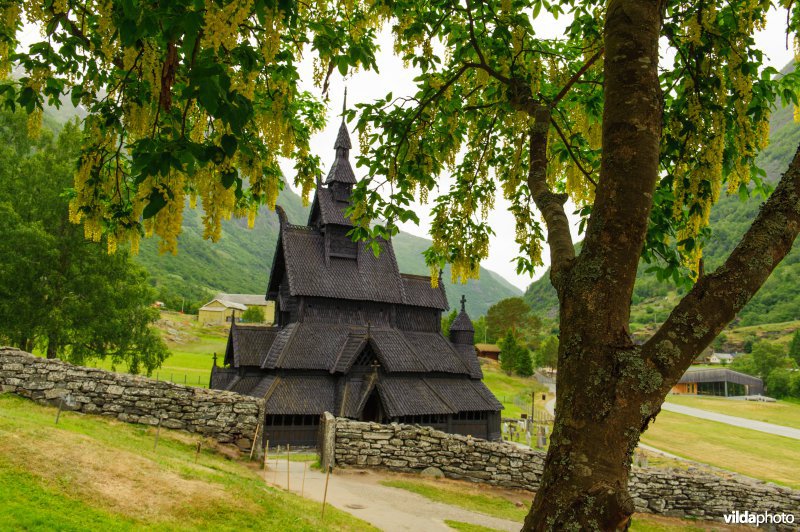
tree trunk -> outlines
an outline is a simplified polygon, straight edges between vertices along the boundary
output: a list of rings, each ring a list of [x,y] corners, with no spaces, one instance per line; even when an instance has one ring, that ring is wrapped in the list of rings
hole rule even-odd
[[[642,430],[653,413],[648,405],[655,404],[664,379],[642,357],[641,348],[634,345],[628,333],[631,294],[645,236],[657,178],[661,130],[661,95],[658,77],[658,42],[662,19],[662,6],[658,1],[611,0],[605,26],[605,92],[603,126],[603,157],[595,202],[580,257],[558,261],[561,270],[551,269],[551,277],[560,299],[560,334],[556,420],[540,486],[523,530],[624,530],[635,507],[626,486],[632,456]]]
[[[49,359],[53,359],[57,358],[59,345],[58,340],[55,334],[51,333],[48,336],[48,343],[46,353],[46,357]]]

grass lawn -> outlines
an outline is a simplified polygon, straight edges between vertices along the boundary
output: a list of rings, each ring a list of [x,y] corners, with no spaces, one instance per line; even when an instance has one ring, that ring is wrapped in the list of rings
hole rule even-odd
[[[507,374],[501,370],[496,362],[482,360],[481,368],[484,374],[483,382],[503,404],[504,408],[502,412],[503,417],[519,418],[522,413],[530,414],[531,392],[537,392],[535,407],[536,412],[545,413],[544,403],[541,399],[541,393],[547,393],[547,388],[532,377],[521,377]],[[548,393],[548,400],[552,399],[553,395]]]
[[[449,520],[445,520],[445,524],[452,529],[457,530],[464,532],[495,532],[497,529],[482,526],[464,522]]]
[[[533,495],[527,492],[502,490],[487,486],[449,480],[432,480],[398,479],[381,482],[385,485],[413,492],[434,501],[460,507],[474,512],[522,523],[527,514]],[[672,531],[689,532],[724,529],[718,524],[694,523],[690,521],[643,514],[636,514],[629,530],[635,532],[653,532]],[[446,524],[453,529],[468,532],[488,532],[494,529],[462,522],[446,520]]]
[[[800,441],[792,439],[735,427],[725,424],[670,412],[662,411],[642,436],[642,442],[673,454],[686,458],[744,474],[752,477],[785,485],[795,488],[800,488]]]
[[[171,354],[157,370],[150,376],[159,380],[204,387],[208,387],[214,352],[218,355],[218,364],[222,365],[228,336],[227,327],[213,327],[205,328],[198,324],[196,316],[164,311],[157,326],[166,342]],[[111,360],[90,361],[89,366],[126,373],[127,367],[112,367]]]
[[[796,428],[800,429],[800,404],[792,402],[782,401],[771,403],[751,401],[734,400],[718,397],[683,395],[667,395],[667,401],[677,404],[734,416]]]
[[[232,457],[198,436],[162,429],[157,450],[153,450],[154,429],[93,416],[64,412],[58,425],[54,425],[56,410],[11,395],[0,395],[0,522],[4,530],[232,530],[375,530],[368,523],[330,507],[321,521],[321,504],[264,485],[256,466]],[[198,463],[193,460],[197,441],[205,442]]]

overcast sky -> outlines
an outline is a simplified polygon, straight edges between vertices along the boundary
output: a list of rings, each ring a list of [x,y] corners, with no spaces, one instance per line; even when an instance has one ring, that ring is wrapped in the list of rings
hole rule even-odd
[[[344,85],[348,90],[348,106],[370,101],[391,91],[397,96],[414,94],[414,86],[412,81],[416,74],[414,70],[405,68],[401,60],[393,55],[393,39],[387,29],[380,36],[381,51],[377,56],[377,62],[380,72],[361,72],[350,75],[344,80],[337,72],[333,75],[328,105],[329,119],[327,127],[311,139],[312,152],[317,154],[322,158],[325,174],[333,160],[333,146],[340,122]],[[502,197],[498,197],[494,211],[489,214],[489,222],[497,235],[491,239],[489,258],[482,265],[497,272],[513,284],[523,290],[533,281],[529,276],[516,274],[513,258],[518,254],[512,236],[515,232],[513,216],[507,210],[508,204]],[[756,42],[768,57],[768,64],[779,70],[792,59],[793,53],[786,48],[785,25],[785,10],[772,10],[769,15],[766,29],[756,34]],[[421,224],[405,223],[400,226],[406,232],[427,238],[430,225],[429,209],[435,195],[431,193],[431,204],[416,205]],[[542,38],[551,38],[563,34],[564,22],[541,17],[533,23],[537,33]],[[320,93],[312,84],[312,62],[309,56],[301,65],[301,73],[303,88],[316,93]],[[38,32],[32,27],[26,26],[21,37],[24,45],[38,40]],[[546,247],[543,256],[545,266],[537,270],[535,279],[543,274],[549,262],[549,253]],[[293,176],[292,162],[288,162],[283,166],[289,183]],[[358,135],[351,135],[354,153],[358,151]],[[362,177],[365,173],[364,169],[355,168],[357,177]],[[443,179],[442,191],[447,189],[447,180]],[[575,207],[568,203],[567,212],[573,211]]]

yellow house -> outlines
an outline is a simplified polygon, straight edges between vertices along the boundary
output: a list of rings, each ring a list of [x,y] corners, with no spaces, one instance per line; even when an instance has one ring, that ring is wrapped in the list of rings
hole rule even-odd
[[[258,294],[232,294],[218,293],[213,300],[202,307],[199,312],[198,319],[199,323],[204,324],[221,324],[230,323],[231,315],[235,314],[238,321],[244,311],[248,308],[255,306],[260,307],[264,313],[264,324],[272,324],[274,321],[274,301],[266,301],[265,296]]]
[[[199,309],[198,318],[198,322],[203,325],[222,325],[226,323],[230,323],[232,316],[236,315],[237,320],[247,308],[245,305],[240,304],[216,298]]]

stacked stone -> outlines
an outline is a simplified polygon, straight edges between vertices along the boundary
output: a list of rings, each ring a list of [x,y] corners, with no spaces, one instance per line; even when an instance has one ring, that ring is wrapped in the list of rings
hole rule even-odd
[[[485,483],[498,486],[537,491],[543,468],[545,453],[512,444],[493,442],[445,433],[426,427],[395,424],[385,425],[336,418],[335,423],[326,424],[335,431],[334,454],[337,466],[376,467],[403,472],[420,472],[432,467],[439,469],[447,477]],[[762,482],[735,474],[724,476],[700,472],[692,468],[688,470],[645,469],[634,467],[631,473],[629,487],[638,511],[677,517],[692,517],[721,521],[735,510],[762,513],[795,513],[795,520],[800,524],[800,491]],[[778,526],[778,530],[794,528]]]
[[[249,451],[258,422],[263,416],[264,407],[263,400],[228,392],[213,390],[157,381],[146,377],[115,373],[95,368],[80,367],[58,360],[47,360],[16,349],[0,347],[0,391],[14,393],[40,403],[54,405],[62,404],[63,408],[89,414],[108,415],[124,422],[158,425],[160,419],[162,427],[183,430],[208,436],[222,443],[232,443]]]
[[[339,465],[384,467],[392,470],[410,472],[423,470],[428,467],[435,467],[451,478],[474,480],[505,487],[528,489],[538,481],[543,469],[544,453],[511,445],[442,432],[431,428],[396,424],[387,425],[357,422],[345,419],[336,419],[335,463]]]

